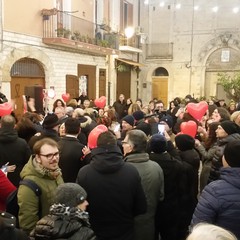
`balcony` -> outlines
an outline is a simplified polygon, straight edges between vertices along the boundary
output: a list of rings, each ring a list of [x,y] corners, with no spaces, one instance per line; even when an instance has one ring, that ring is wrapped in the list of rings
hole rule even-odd
[[[119,33],[112,32],[110,26],[103,24],[97,24],[71,15],[67,13],[61,12],[54,8],[54,9],[42,9],[43,25],[43,43],[50,45],[73,49],[74,51],[83,52],[90,54],[99,55],[120,55],[119,45],[136,44],[134,38],[126,42],[124,36]]]
[[[147,60],[159,59],[164,60],[173,60],[173,43],[157,43],[153,44],[146,44],[146,56]]]

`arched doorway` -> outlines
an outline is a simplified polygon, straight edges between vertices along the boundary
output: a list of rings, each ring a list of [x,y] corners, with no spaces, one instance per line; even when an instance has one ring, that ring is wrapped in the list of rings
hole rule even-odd
[[[41,86],[44,90],[45,86],[45,75],[44,70],[41,64],[38,60],[29,58],[22,58],[14,63],[12,67],[10,72],[11,78],[11,97],[15,102],[15,107],[14,111],[17,117],[21,117],[23,113],[24,108],[23,99],[23,95],[25,95],[25,91],[26,87],[37,86]],[[36,102],[39,99],[35,99]]]
[[[164,107],[167,108],[168,104],[168,78],[169,74],[167,70],[165,68],[161,67],[160,67],[156,69],[155,68],[152,79],[152,99],[155,98],[159,99],[157,100],[162,100],[164,104]]]

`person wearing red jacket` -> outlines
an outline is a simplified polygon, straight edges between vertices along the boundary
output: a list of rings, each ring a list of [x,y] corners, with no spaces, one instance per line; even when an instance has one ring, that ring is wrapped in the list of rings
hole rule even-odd
[[[1,169],[0,172],[0,209],[1,211],[5,211],[6,209],[6,201],[8,197],[16,188],[7,177],[3,171]]]

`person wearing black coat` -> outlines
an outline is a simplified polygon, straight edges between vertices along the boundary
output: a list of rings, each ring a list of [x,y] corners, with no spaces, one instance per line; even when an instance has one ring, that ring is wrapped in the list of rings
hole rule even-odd
[[[198,201],[198,189],[199,177],[198,172],[200,164],[200,156],[194,148],[195,144],[195,139],[190,136],[186,134],[180,134],[176,136],[175,141],[177,147],[179,151],[179,155],[181,159],[184,170],[184,174],[182,176],[182,182],[185,183],[185,190],[182,194],[180,202],[181,205],[180,214],[181,221],[180,222],[178,235],[179,239],[185,239],[188,233],[188,227],[191,222],[192,215]]]
[[[43,240],[50,239],[52,240],[57,239],[80,240],[95,240],[96,237],[90,226],[88,219],[89,219],[88,213],[85,211],[88,204],[86,200],[87,194],[85,190],[82,187],[75,183],[63,183],[57,187],[55,194],[54,204],[50,206],[49,214],[38,221],[34,230],[30,234],[31,239],[38,240]]]
[[[8,177],[11,182],[17,187],[18,187],[20,179],[20,173],[25,164],[27,163],[30,157],[31,153],[30,149],[26,141],[18,136],[17,131],[14,127],[15,127],[16,122],[13,116],[9,115],[6,115],[2,117],[0,122],[1,126],[0,131],[0,166],[2,166],[8,163],[9,167],[11,165],[16,165],[16,167],[15,171],[11,172],[8,173]]]
[[[138,172],[136,168],[128,163],[124,162],[122,153],[118,146],[116,137],[109,131],[99,134],[97,141],[97,148],[95,148],[91,151],[92,159],[89,165],[87,165],[80,169],[76,182],[82,186],[87,191],[89,205],[88,209],[90,218],[90,222],[98,240],[134,240],[134,217],[145,213],[147,207],[146,200],[141,183],[141,180]]]
[[[0,239],[3,240],[30,240],[30,239],[26,234],[26,233],[16,228],[16,218],[12,215],[9,213],[2,211],[0,211]]]
[[[167,152],[168,146],[165,136],[158,134],[154,134],[150,139],[148,145],[149,158],[154,161],[158,163],[162,169],[164,174],[164,199],[161,203],[160,201],[157,209],[155,221],[156,223],[156,240],[158,240],[160,234],[162,240],[177,240],[178,238],[177,233],[178,229],[179,219],[180,200],[182,192],[182,186],[185,184],[181,184],[182,178],[183,170],[181,162],[174,158]]]
[[[85,164],[83,157],[82,149],[84,148],[84,145],[80,143],[80,142],[77,137],[80,131],[80,129],[79,120],[75,118],[69,117],[68,118],[65,123],[65,136],[61,138],[59,142],[58,143],[60,148],[60,152],[59,167],[60,167],[62,171],[62,175],[64,182],[75,182],[80,168],[84,166]]]

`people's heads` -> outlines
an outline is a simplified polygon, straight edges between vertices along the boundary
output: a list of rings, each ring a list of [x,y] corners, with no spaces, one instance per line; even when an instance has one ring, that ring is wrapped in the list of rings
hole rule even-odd
[[[53,111],[54,111],[56,107],[65,107],[65,102],[64,104],[63,100],[59,99],[56,99],[54,103],[53,104]]]
[[[75,109],[74,110],[72,116],[72,117],[76,118],[80,118],[80,117],[84,116],[85,113],[83,109],[81,108],[77,108]]]
[[[235,140],[233,141],[228,143],[225,148],[224,151],[222,160],[224,168],[225,167],[240,168],[240,158],[239,160],[240,152],[240,142],[239,140]]]
[[[60,119],[64,117],[65,115],[65,108],[63,107],[56,107],[54,112],[57,116],[59,120]]]
[[[159,123],[162,123],[166,126],[165,129],[168,133],[169,128],[170,129],[172,129],[173,125],[173,120],[171,116],[169,115],[164,115],[159,121]]]
[[[0,122],[0,127],[6,129],[14,129],[16,122],[15,118],[11,115],[4,115],[6,116],[2,116]]]
[[[67,134],[78,135],[80,131],[80,125],[79,120],[75,118],[69,117],[65,122],[65,133]]]
[[[158,100],[155,104],[155,110],[160,112],[164,110],[164,103],[160,100]]]
[[[58,127],[59,125],[59,120],[57,115],[53,113],[48,113],[45,117],[43,121],[42,125],[44,129],[53,129]]]
[[[230,120],[230,115],[228,111],[226,111],[228,110],[222,107],[217,107],[213,112],[211,117],[213,121],[217,122],[221,121]]]
[[[65,115],[70,116],[68,117],[72,117],[72,116],[74,109],[73,107],[69,106],[65,108]]]
[[[193,149],[195,145],[195,141],[194,138],[189,135],[185,134],[180,134],[175,137],[175,143],[177,147],[180,151],[185,151]]]
[[[149,103],[149,107],[150,111],[154,111],[155,109],[155,101],[153,100],[152,99]]]
[[[143,119],[144,119],[144,113],[140,110],[133,112],[132,115],[134,117],[135,121],[139,121]]]
[[[142,99],[138,98],[135,103],[139,105],[140,108],[142,108]]]
[[[217,138],[223,138],[229,135],[236,133],[240,133],[240,127],[236,124],[233,122],[229,120],[228,120],[221,122],[218,126],[217,131],[216,129],[216,134]]]
[[[166,136],[164,136],[160,134],[153,134],[148,143],[148,148],[149,152],[159,153],[163,153],[167,151],[167,141],[165,137]]]
[[[58,169],[59,155],[59,148],[58,143],[54,140],[50,138],[43,138],[35,143],[33,147],[33,151],[35,155],[36,162],[42,166],[42,167],[51,171],[56,171],[54,170]]]
[[[77,100],[73,98],[69,100],[67,104],[67,107],[72,107],[73,109],[77,108],[78,104]]]
[[[147,142],[147,138],[146,134],[143,131],[135,129],[133,130],[128,131],[122,143],[124,154],[125,155],[131,152],[141,153],[146,152]]]
[[[219,107],[223,107],[226,106],[225,100],[223,99],[221,99],[218,101]]]
[[[74,183],[63,183],[56,188],[54,202],[56,204],[61,204],[71,208],[77,207],[82,210],[85,211],[87,206],[88,206],[87,198],[87,194],[85,190],[78,184]]]
[[[131,98],[128,98],[126,101],[127,106],[128,105],[132,104],[132,102]]]
[[[141,107],[136,103],[132,103],[134,104],[131,104],[128,110],[128,114],[132,114],[137,111],[140,111],[141,109]]]
[[[107,131],[102,133],[98,136],[97,141],[97,146],[100,147],[112,146],[116,146],[117,144],[117,140],[115,135],[111,132],[109,131]]]
[[[85,101],[84,99],[83,106],[85,108],[89,108],[91,103],[90,104],[90,100],[86,99]]]
[[[189,236],[188,235],[187,240],[237,240],[237,238],[230,232],[226,230],[225,229],[215,225],[207,223],[201,223],[193,227],[193,229]]]
[[[59,128],[58,132],[60,137],[61,137],[66,135],[65,128],[65,123],[62,123],[59,127]]]
[[[240,126],[240,111],[235,111],[235,112],[231,114],[230,120],[234,122],[238,125]]]
[[[134,124],[134,120],[135,121],[133,116],[132,115],[128,115],[124,117],[121,122],[122,128],[123,131],[127,131],[133,129]]]
[[[104,115],[104,111],[101,107],[98,111],[98,115],[99,117],[103,117]]]
[[[125,98],[124,94],[120,94],[119,97],[119,101],[122,102],[123,102]]]

